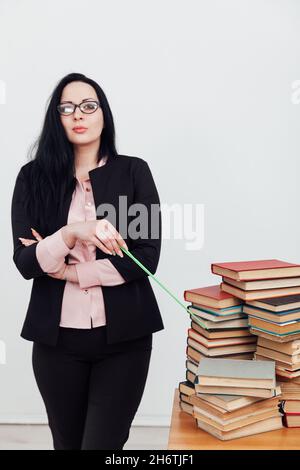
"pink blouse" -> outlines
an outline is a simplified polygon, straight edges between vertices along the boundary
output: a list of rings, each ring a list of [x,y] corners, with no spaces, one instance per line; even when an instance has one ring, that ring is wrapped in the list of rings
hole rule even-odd
[[[69,254],[69,264],[75,264],[79,283],[66,281],[62,303],[60,327],[82,328],[86,329],[106,325],[104,300],[101,286],[112,286],[122,284],[125,280],[108,259],[96,260],[96,247],[92,244],[87,245],[77,240],[75,245],[71,250],[64,241],[60,228],[58,231],[38,242],[36,249],[37,259],[43,271],[50,273],[57,272],[65,261],[65,256]],[[90,179],[86,179],[82,182],[77,179],[76,186],[73,194],[68,216],[68,224],[79,221],[96,220],[96,212]],[[105,165],[107,158],[100,160],[98,166]]]

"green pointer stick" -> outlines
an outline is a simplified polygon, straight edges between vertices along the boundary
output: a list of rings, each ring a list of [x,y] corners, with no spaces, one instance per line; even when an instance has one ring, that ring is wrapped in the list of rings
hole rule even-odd
[[[122,251],[123,251],[139,266],[153,279],[178,303],[184,308],[187,313],[191,314],[191,313],[187,307],[168,290],[150,271],[136,258],[125,248],[121,246],[120,247]],[[205,329],[206,329],[205,325],[201,322],[199,321],[197,316],[197,322]]]

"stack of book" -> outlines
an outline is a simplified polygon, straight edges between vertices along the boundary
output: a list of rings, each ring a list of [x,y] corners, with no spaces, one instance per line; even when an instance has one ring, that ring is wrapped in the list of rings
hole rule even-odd
[[[192,396],[195,396],[195,387],[193,382],[189,380],[185,381],[181,381],[179,384],[179,405],[182,411],[189,414],[194,417],[193,405],[191,401]]]
[[[253,333],[276,342],[289,342],[296,339],[300,339],[300,294],[273,298],[269,298],[253,301],[248,301],[243,308],[244,312],[248,315],[250,328]]]
[[[243,303],[231,294],[226,293],[221,290],[219,285],[211,286],[187,290],[184,291],[184,299],[192,303],[187,307],[190,312],[191,326],[188,330],[186,354],[188,360],[198,366],[200,360],[204,357],[227,357],[241,359],[248,359],[253,358],[254,351],[256,350],[256,336],[249,332],[247,316],[243,312]],[[190,371],[195,373],[194,369]]]
[[[188,308],[190,312],[191,326],[188,331],[186,354],[186,380],[179,383],[181,409],[193,415],[193,400],[199,400],[200,388],[196,384],[198,367],[204,358],[246,360],[252,359],[273,363],[278,380],[287,381],[300,382],[300,265],[272,259],[264,260],[221,263],[211,263],[211,272],[222,277],[222,282],[218,285],[184,291],[184,300],[192,302]],[[261,391],[260,399],[271,399],[273,391]],[[220,398],[216,398],[220,406]]]
[[[289,379],[300,378],[300,340],[295,340],[287,342],[278,342],[262,337],[258,337],[257,348],[254,358],[257,360],[266,360],[275,361],[276,373],[279,378],[285,377]]]
[[[300,265],[272,259],[266,260],[220,263],[211,264],[211,271],[218,275],[222,275],[221,289],[225,292],[230,293],[244,301],[243,312],[248,315],[250,331],[259,337],[255,359],[272,360],[276,361],[276,375],[290,379],[300,376],[300,356],[299,343],[295,342],[300,336]]]
[[[191,325],[187,332],[186,361],[186,380],[179,383],[180,408],[184,411],[192,414],[192,408],[189,404],[189,394],[185,393],[192,389],[195,394],[194,382],[196,377],[196,373],[200,360],[205,357],[227,357],[233,359],[243,359],[247,360],[252,359],[256,348],[256,343],[257,337],[249,331],[247,315],[243,313],[243,302],[231,294],[223,292],[218,284],[210,286],[186,290],[184,292],[184,299],[190,303],[187,308],[190,312]]]
[[[246,302],[254,300],[300,294],[300,265],[286,262],[280,260],[272,259],[270,260],[244,261],[240,262],[214,263],[211,266],[211,271],[215,274],[222,276],[221,289]]]
[[[188,404],[193,405],[193,414],[199,427],[223,441],[282,428],[282,420],[279,408],[280,385],[276,385],[275,376],[275,365],[273,361],[234,360],[228,359],[215,359],[205,358],[200,361],[197,373],[197,379],[195,384],[196,394],[190,393]]]

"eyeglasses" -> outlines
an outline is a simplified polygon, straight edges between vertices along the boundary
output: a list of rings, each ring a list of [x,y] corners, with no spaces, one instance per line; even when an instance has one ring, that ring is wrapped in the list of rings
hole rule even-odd
[[[81,104],[67,103],[62,103],[57,106],[57,108],[58,112],[62,115],[70,115],[74,113],[77,107],[85,114],[89,114],[93,113],[100,107],[100,103],[97,101],[88,101],[84,102],[79,103]]]

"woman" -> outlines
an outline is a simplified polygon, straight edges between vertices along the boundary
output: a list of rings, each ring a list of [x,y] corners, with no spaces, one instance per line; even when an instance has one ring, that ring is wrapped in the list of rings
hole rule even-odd
[[[130,257],[124,249],[128,250],[154,274],[157,268],[161,247],[161,217],[159,196],[148,164],[142,158],[116,154],[113,117],[106,97],[99,84],[83,75],[74,73],[66,76],[59,82],[51,96],[34,158],[22,166],[17,176],[12,201],[11,211],[14,248],[13,260],[22,276],[33,281],[30,299],[21,335],[25,339],[33,342],[32,359],[34,375],[45,406],[55,449],[122,449],[129,436],[131,424],[142,398],[147,376],[152,348],[152,333],[164,329],[160,311],[147,274]],[[145,210],[142,219],[132,217],[136,206]]]

